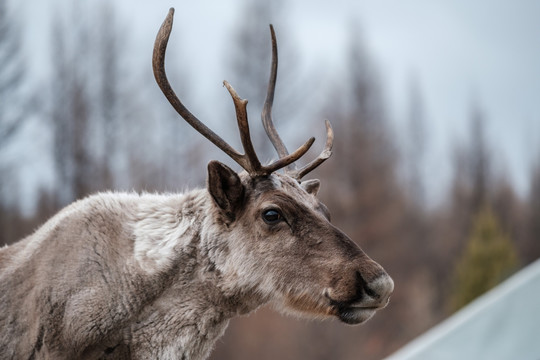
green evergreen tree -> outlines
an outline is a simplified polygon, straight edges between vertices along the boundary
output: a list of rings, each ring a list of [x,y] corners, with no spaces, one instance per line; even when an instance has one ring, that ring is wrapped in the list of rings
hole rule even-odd
[[[517,268],[518,264],[517,253],[511,240],[503,231],[490,208],[482,208],[474,219],[472,231],[465,249],[456,269],[454,290],[451,299],[451,308],[455,311],[463,307],[476,298],[496,286],[512,274]]]

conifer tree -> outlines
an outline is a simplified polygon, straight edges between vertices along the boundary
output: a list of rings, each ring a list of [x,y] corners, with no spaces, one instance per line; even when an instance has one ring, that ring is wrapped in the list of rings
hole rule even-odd
[[[479,211],[474,220],[472,230],[467,245],[455,271],[455,285],[451,302],[452,310],[456,311],[487,291],[495,287],[513,273],[517,268],[518,264],[517,253],[511,240],[502,230],[496,218],[491,209],[484,207]]]

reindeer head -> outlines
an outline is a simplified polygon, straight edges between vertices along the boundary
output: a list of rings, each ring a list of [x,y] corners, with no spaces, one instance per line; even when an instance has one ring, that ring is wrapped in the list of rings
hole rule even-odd
[[[239,153],[200,121],[181,103],[168,82],[164,68],[164,61],[167,43],[172,27],[174,9],[171,9],[157,35],[153,55],[153,67],[156,81],[171,104],[188,123],[237,162],[246,171],[239,174],[217,161],[209,162],[207,188],[212,198],[216,216],[226,229],[230,257],[222,266],[230,276],[235,276],[235,282],[253,289],[285,311],[315,317],[336,317],[348,324],[357,324],[368,320],[377,310],[386,306],[393,289],[393,282],[381,266],[372,260],[349,238],[340,230],[331,224],[328,209],[316,197],[320,184],[318,180],[301,180],[304,176],[330,157],[333,141],[333,133],[330,123],[326,120],[327,138],[325,148],[317,158],[298,170],[293,163],[307,152],[314,141],[313,137],[290,155],[274,127],[271,114],[277,71],[277,48],[274,30],[270,25],[272,44],[272,61],[270,78],[267,95],[262,114],[263,125],[279,156],[278,160],[268,165],[261,164],[252,145],[246,111],[247,100],[241,99],[229,83],[223,82],[234,102],[244,154]],[[276,173],[281,169],[285,169],[284,173]]]

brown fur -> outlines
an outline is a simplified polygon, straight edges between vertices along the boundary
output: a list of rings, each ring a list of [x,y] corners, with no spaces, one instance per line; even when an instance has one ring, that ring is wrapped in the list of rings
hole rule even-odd
[[[297,181],[285,175],[276,174],[260,178],[238,175],[224,165],[214,162],[209,165],[210,178],[207,189],[172,195],[98,194],[68,206],[30,236],[11,246],[0,249],[0,351],[3,358],[42,359],[151,359],[204,359],[225,329],[230,318],[247,313],[268,302],[283,311],[317,318],[336,317],[348,323],[360,323],[371,317],[373,309],[361,314],[357,306],[384,307],[393,288],[391,281],[382,268],[370,259],[349,239],[329,222],[326,209],[313,194],[319,188],[312,183],[304,190]],[[285,220],[269,226],[260,216],[268,206],[279,210]]]

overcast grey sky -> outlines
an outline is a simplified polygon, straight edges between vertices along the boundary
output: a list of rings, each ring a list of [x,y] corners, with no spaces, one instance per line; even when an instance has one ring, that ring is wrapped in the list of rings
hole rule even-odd
[[[451,144],[466,135],[472,102],[478,103],[485,113],[489,141],[498,160],[522,194],[526,191],[530,164],[540,153],[540,38],[540,1],[464,0],[441,1],[425,0],[394,1],[386,0],[294,0],[283,3],[285,10],[279,18],[267,20],[274,23],[279,37],[286,37],[298,46],[297,53],[304,67],[320,72],[322,84],[339,81],[345,64],[351,24],[359,23],[369,52],[378,64],[393,121],[398,132],[405,132],[410,78],[416,77],[422,94],[429,137],[428,167],[431,188],[448,180]],[[225,96],[220,82],[228,77],[225,73],[225,47],[232,43],[230,35],[236,24],[242,20],[240,16],[243,0],[213,1],[117,0],[115,6],[122,12],[121,22],[126,30],[131,32],[128,47],[134,66],[148,66],[153,41],[158,28],[170,6],[176,7],[175,26],[171,43],[177,41],[185,51],[177,57],[189,56],[190,81],[198,83],[193,93],[211,99]],[[18,2],[12,0],[13,7],[29,21],[24,24],[25,36],[34,56],[33,71],[39,77],[40,57],[48,57],[47,48],[51,41],[46,35],[53,3],[59,5],[71,0],[27,0]],[[305,89],[311,93],[317,89]]]

